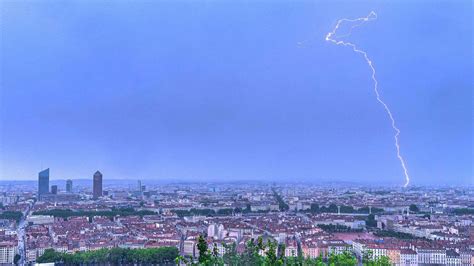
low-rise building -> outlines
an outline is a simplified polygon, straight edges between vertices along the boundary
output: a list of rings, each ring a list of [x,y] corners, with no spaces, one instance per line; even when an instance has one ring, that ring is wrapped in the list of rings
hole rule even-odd
[[[413,250],[409,249],[401,249],[400,252],[400,259],[399,264],[395,264],[397,265],[402,266],[418,266],[418,259],[417,252]]]

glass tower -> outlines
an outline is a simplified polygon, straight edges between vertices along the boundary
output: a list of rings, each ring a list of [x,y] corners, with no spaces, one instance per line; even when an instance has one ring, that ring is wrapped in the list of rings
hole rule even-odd
[[[49,168],[48,168],[44,170],[40,172],[39,171],[38,180],[38,196],[40,196],[49,193]]]
[[[51,193],[56,195],[58,192],[58,186],[56,185],[52,185],[51,188]]]
[[[68,179],[66,182],[66,192],[71,193],[72,193],[72,184],[73,184],[71,179]]]

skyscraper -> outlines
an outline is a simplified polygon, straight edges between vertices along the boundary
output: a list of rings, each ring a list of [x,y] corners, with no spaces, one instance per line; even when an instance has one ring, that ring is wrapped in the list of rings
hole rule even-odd
[[[44,170],[40,172],[39,171],[38,180],[38,198],[42,195],[47,194],[49,191],[49,168],[48,168]]]
[[[52,185],[51,188],[51,193],[53,194],[57,194],[58,192],[58,186],[56,185]]]
[[[68,193],[72,193],[72,180],[70,179],[69,178],[66,182],[66,192]]]
[[[98,171],[94,174],[93,179],[93,199],[97,199],[102,196],[102,174]]]

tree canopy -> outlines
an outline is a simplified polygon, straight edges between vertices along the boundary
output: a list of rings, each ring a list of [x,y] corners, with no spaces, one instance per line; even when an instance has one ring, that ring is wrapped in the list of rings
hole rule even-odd
[[[122,248],[102,249],[91,251],[79,252],[72,254],[54,251],[53,249],[49,249],[45,250],[44,254],[37,259],[37,263],[63,263],[67,265],[71,265],[95,263],[100,263],[127,264],[141,263],[146,264],[165,264],[174,262],[175,258],[179,256],[179,250],[175,247],[161,247],[159,248],[154,248],[134,249]]]
[[[104,216],[108,217],[121,216],[131,216],[136,215],[140,216],[149,215],[153,215],[157,213],[147,210],[140,210],[138,211],[133,208],[115,208],[109,211],[85,211],[81,210],[77,211],[74,211],[70,209],[56,209],[40,211],[37,211],[32,214],[37,215],[52,215],[50,216],[65,218],[77,216]]]
[[[197,247],[199,251],[199,258],[197,262],[189,258],[185,258],[181,256],[176,259],[176,264],[183,264],[193,266],[221,266],[225,265],[240,266],[252,265],[263,266],[347,266],[354,266],[358,264],[358,261],[354,254],[348,251],[342,252],[331,252],[329,256],[324,259],[321,255],[317,258],[304,258],[300,252],[298,255],[285,257],[285,244],[280,244],[273,240],[269,240],[264,243],[262,237],[255,239],[251,239],[246,243],[244,251],[240,254],[235,251],[235,243],[228,245],[224,245],[226,252],[221,258],[217,253],[216,246],[210,248],[204,237],[200,236],[198,239]],[[383,257],[373,258],[372,254],[366,254],[363,261],[363,266],[387,266],[391,265],[388,257]]]

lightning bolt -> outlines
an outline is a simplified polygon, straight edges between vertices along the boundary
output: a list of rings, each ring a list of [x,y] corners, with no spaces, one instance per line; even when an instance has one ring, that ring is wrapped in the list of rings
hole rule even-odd
[[[391,125],[395,133],[394,136],[394,144],[396,148],[398,160],[400,161],[400,164],[403,169],[405,177],[405,183],[403,187],[407,187],[409,185],[410,179],[406,165],[405,161],[401,154],[399,141],[400,131],[396,124],[395,120],[388,106],[382,99],[379,92],[378,86],[378,82],[376,78],[376,71],[373,65],[372,61],[369,57],[367,53],[359,48],[353,43],[341,40],[341,38],[347,37],[351,35],[353,29],[360,26],[369,21],[377,19],[377,14],[373,11],[371,11],[368,16],[360,18],[354,19],[346,19],[346,18],[338,20],[338,21],[334,29],[326,35],[326,40],[335,44],[352,48],[353,51],[363,56],[366,62],[372,71],[372,78],[374,85],[374,90],[376,97],[377,101],[382,105],[385,110],[391,121]],[[343,22],[354,23],[347,34],[337,36],[336,33]]]

